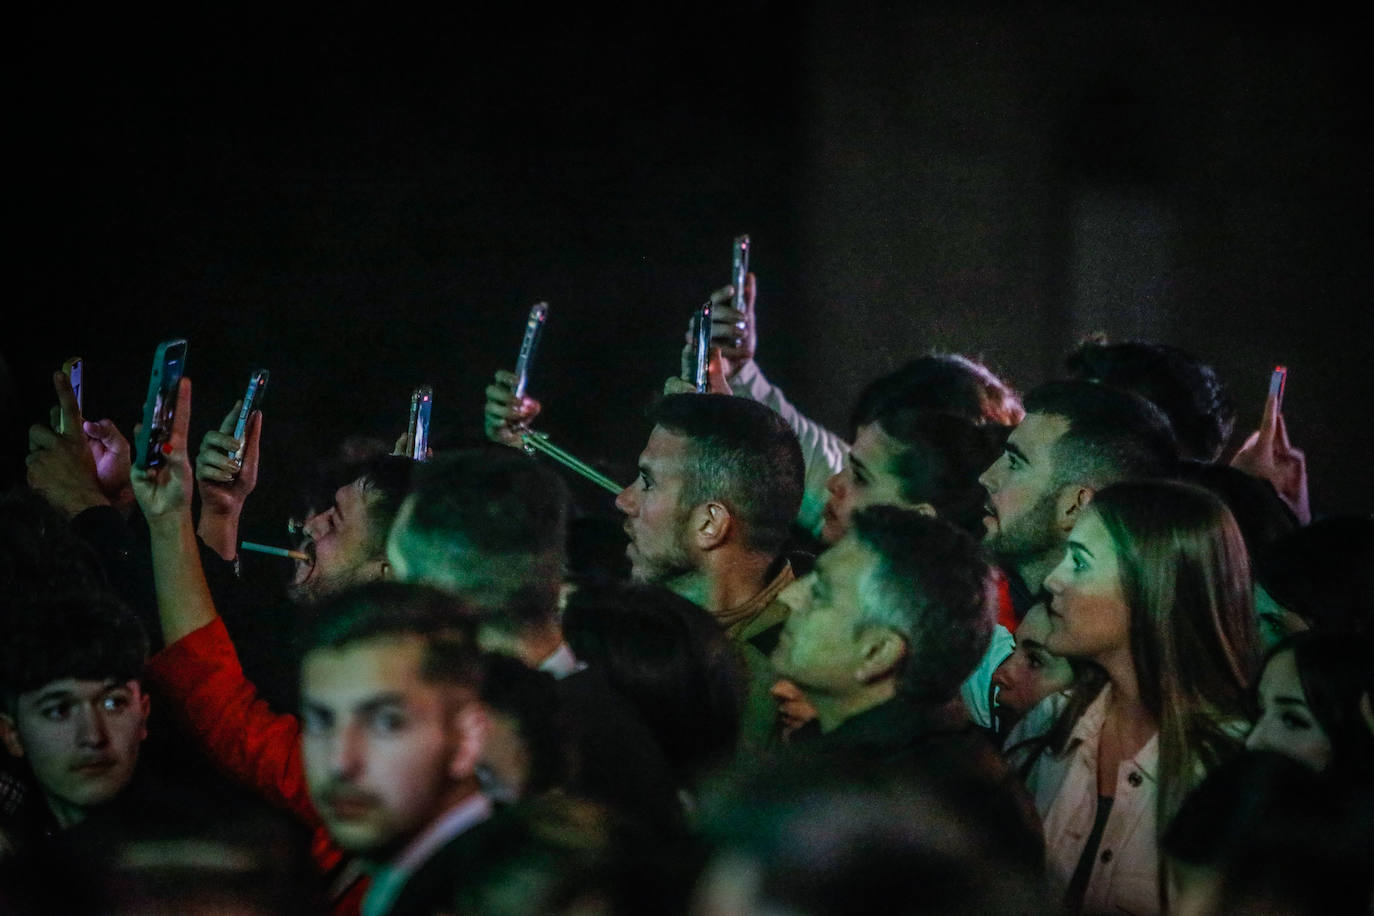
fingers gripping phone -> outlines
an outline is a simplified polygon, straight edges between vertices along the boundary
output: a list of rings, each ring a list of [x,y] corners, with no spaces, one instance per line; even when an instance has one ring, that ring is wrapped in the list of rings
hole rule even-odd
[[[186,339],[175,339],[160,343],[155,352],[143,414],[143,422],[136,441],[136,467],[143,470],[162,467],[169,451],[178,384],[183,374],[187,348]]]
[[[423,385],[414,389],[412,394],[408,430],[408,437],[412,443],[411,457],[417,461],[424,461],[428,456],[428,446],[433,394],[431,385]]]
[[[516,381],[513,390],[517,399],[524,395],[527,386],[529,373],[540,337],[550,308],[546,302],[538,302],[530,310],[515,370]]]
[[[249,421],[254,410],[260,409],[270,375],[268,369],[257,369],[251,373],[242,402],[242,406],[237,419],[233,434],[235,439],[242,441]],[[241,457],[241,448],[229,452],[229,457],[236,460]]]

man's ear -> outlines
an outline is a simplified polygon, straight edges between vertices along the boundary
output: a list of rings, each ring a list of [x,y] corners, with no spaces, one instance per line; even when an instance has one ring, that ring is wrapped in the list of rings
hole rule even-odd
[[[16,724],[13,718],[7,713],[0,713],[0,737],[9,753],[16,758],[22,758],[24,754],[24,749],[18,733]]]
[[[862,661],[855,673],[855,679],[863,683],[871,683],[894,673],[907,654],[906,640],[894,630],[886,627],[867,627],[860,635],[862,650]]]
[[[733,516],[730,511],[724,504],[717,501],[708,501],[697,506],[693,511],[691,516],[693,544],[702,550],[710,550],[725,544],[732,533],[735,523]]]
[[[473,776],[484,752],[490,725],[485,706],[473,698],[452,714],[454,718],[455,740],[449,763],[449,775],[455,779],[465,779]]]
[[[1069,485],[1060,490],[1057,498],[1055,524],[1059,531],[1066,533],[1071,531],[1084,510],[1090,503],[1095,493],[1095,489],[1084,485]]]
[[[139,697],[140,709],[142,717],[142,722],[140,726],[140,741],[146,740],[148,736],[147,723],[151,708],[151,696],[146,692],[144,692],[140,685]]]

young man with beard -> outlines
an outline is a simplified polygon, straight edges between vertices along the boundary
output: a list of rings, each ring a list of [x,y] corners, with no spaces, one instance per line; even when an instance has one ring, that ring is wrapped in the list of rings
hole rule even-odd
[[[798,438],[775,412],[753,401],[716,395],[674,394],[656,403],[647,414],[654,427],[638,462],[639,476],[615,499],[630,541],[627,551],[635,580],[662,584],[709,611],[739,648],[749,672],[749,692],[742,729],[742,743],[749,748],[769,743],[774,732],[774,704],[768,692],[775,679],[768,659],[789,609],[777,597],[796,577],[783,549],[801,500],[804,470]]]
[[[1027,415],[1008,437],[1002,454],[979,478],[988,495],[983,543],[994,552],[1009,580],[1018,620],[1023,617],[1040,591],[1045,576],[1060,562],[1069,533],[1096,491],[1117,481],[1154,477],[1169,473],[1177,459],[1177,449],[1167,420],[1156,406],[1133,394],[1096,383],[1058,380],[1033,389],[1024,400]]]

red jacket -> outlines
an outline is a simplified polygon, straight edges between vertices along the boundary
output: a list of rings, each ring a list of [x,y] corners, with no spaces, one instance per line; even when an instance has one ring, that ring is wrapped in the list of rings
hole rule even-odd
[[[323,875],[332,876],[342,870],[348,854],[334,844],[310,799],[301,756],[299,720],[293,715],[276,713],[257,697],[256,687],[246,679],[233,645],[220,617],[163,649],[148,662],[147,679],[173,702],[174,709],[207,754],[222,770],[305,823],[312,830],[311,855]],[[358,913],[368,881],[359,879],[332,896],[331,911],[339,916]]]

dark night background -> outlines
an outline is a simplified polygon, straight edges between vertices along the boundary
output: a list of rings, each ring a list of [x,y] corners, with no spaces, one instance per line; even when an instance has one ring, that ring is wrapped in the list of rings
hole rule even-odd
[[[608,459],[626,481],[647,430],[638,412],[675,367],[689,311],[728,278],[731,236],[750,232],[759,284],[760,364],[807,412],[839,428],[864,381],[931,347],[979,354],[1023,390],[1052,373],[1078,336],[1095,331],[1174,342],[1215,363],[1241,408],[1235,443],[1256,423],[1273,363],[1290,365],[1286,418],[1295,442],[1308,450],[1314,511],[1371,510],[1370,196],[1363,39],[1305,7],[1301,18],[1168,12],[1128,2],[1097,7],[1014,3],[869,4],[816,1],[595,6],[551,12],[534,4],[426,13],[359,2],[304,6],[206,6],[169,12],[28,8],[14,15],[9,72],[13,277],[1,350],[13,376],[6,421],[4,483],[22,479],[23,431],[51,402],[48,374],[73,353],[87,358],[87,413],[132,429],[157,340],[186,335],[195,394],[192,442],[230,407],[255,363],[271,368],[260,492],[249,504],[244,536],[281,543],[287,499],[311,463],[350,433],[399,434],[414,384],[433,382],[438,444],[478,433],[484,387],[493,370],[513,364],[528,304],[547,297],[553,308],[531,389],[546,405],[539,427],[581,457]]]

